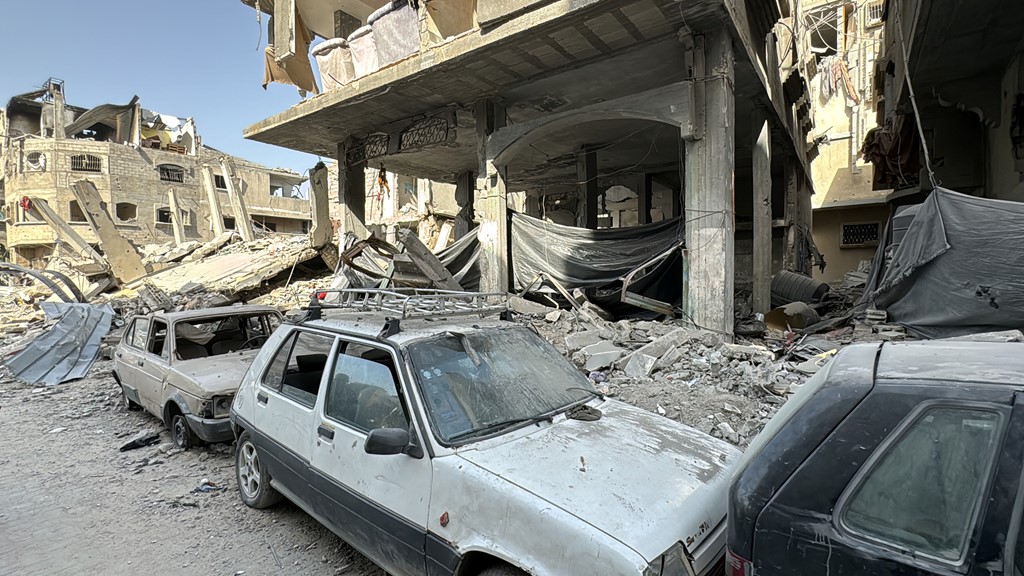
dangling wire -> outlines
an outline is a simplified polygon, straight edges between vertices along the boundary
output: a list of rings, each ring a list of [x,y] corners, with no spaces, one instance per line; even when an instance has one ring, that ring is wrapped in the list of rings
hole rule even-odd
[[[899,36],[900,44],[902,51],[902,59],[904,66],[904,70],[911,102],[915,115],[915,122],[917,126],[922,149],[924,154],[926,167],[932,187],[937,188],[939,184],[936,177],[932,166],[930,154],[926,141],[922,123],[911,79],[909,61],[902,26],[902,14],[896,26]]]

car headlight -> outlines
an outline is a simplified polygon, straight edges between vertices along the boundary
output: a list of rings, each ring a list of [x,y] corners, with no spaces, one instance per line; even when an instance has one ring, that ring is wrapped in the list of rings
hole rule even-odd
[[[678,542],[659,558],[650,564],[648,568],[645,572],[644,576],[689,576],[692,572],[682,543]]]
[[[215,418],[224,417],[229,415],[233,398],[232,396],[220,396],[213,399],[213,417]]]

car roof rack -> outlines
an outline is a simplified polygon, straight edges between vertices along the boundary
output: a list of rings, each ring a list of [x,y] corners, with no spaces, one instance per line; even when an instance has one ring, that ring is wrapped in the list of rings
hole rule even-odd
[[[393,314],[396,319],[416,319],[466,315],[483,315],[507,313],[507,294],[452,291],[429,289],[338,289],[318,290],[312,294],[306,320],[320,320],[324,310],[340,310],[354,312],[383,312]]]

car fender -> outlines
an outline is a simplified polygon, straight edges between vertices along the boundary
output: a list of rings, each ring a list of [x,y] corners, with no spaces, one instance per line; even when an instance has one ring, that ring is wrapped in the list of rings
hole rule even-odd
[[[479,552],[498,558],[530,574],[557,574],[569,576],[592,576],[596,574],[642,574],[648,565],[641,555],[610,536],[566,511],[456,455],[435,457],[428,531],[450,544],[464,558],[472,553]]]
[[[164,403],[162,415],[165,425],[170,429],[172,416],[171,406],[176,405],[183,415],[197,414],[201,414],[201,411],[191,409],[189,399],[195,404],[199,399],[194,397],[190,398],[179,390],[171,389],[173,390],[167,397]]]

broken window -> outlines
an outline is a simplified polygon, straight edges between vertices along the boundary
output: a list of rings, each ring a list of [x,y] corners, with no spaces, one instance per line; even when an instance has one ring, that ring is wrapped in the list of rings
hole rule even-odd
[[[39,152],[32,152],[26,155],[25,171],[46,171],[46,154]]]
[[[76,200],[71,200],[69,203],[69,222],[78,223],[87,223],[88,221],[84,213],[79,204]]]
[[[97,156],[86,154],[80,154],[70,156],[71,168],[72,171],[100,173],[102,170],[101,165],[102,167],[101,159]]]
[[[236,221],[234,217],[224,217],[223,220],[224,228],[227,230],[236,230]]]
[[[158,165],[159,176],[161,181],[170,182],[183,183],[185,178],[185,171],[182,167],[170,164]]]
[[[271,184],[270,187],[270,196],[275,197],[284,197],[284,188],[283,186]]]
[[[126,221],[135,220],[137,217],[137,207],[135,204],[124,202],[115,204],[115,211],[117,219],[121,221]]]
[[[263,385],[311,409],[315,403],[329,354],[335,338],[315,333],[300,331],[289,337],[278,351],[263,379]]]
[[[221,190],[227,190],[227,185],[224,176],[214,174],[214,180],[215,188]]]
[[[302,227],[301,228],[302,233],[305,234],[309,233],[310,227],[310,221],[308,220],[303,220],[301,223]]]
[[[158,207],[156,210],[156,224],[173,224],[170,207]],[[191,225],[190,216],[191,216],[189,211],[181,209],[179,218],[183,226],[187,227]]]
[[[150,354],[160,356],[166,359],[169,358],[169,350],[166,344],[167,330],[167,323],[161,320],[153,320],[152,325],[151,335],[147,349]]]

